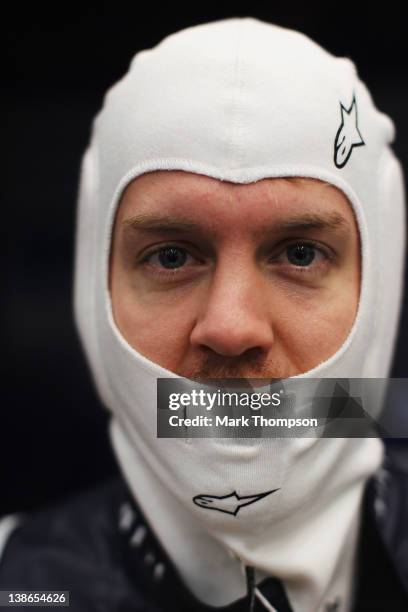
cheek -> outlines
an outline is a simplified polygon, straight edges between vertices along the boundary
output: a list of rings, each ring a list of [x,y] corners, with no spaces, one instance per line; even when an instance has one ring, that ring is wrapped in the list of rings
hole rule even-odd
[[[319,290],[312,295],[291,297],[285,300],[285,306],[281,310],[282,316],[275,319],[275,336],[282,345],[284,351],[299,372],[306,372],[332,356],[338,351],[350,333],[357,313],[358,297],[354,284],[346,285],[342,284],[337,287]]]
[[[118,274],[112,285],[112,305],[115,322],[122,335],[132,347],[151,360],[168,369],[173,370],[181,357],[188,349],[190,334],[194,319],[194,314],[197,310],[199,301],[195,292],[185,293],[183,299],[165,292],[157,293],[152,300],[152,295],[144,297],[142,292],[138,292],[125,276],[121,279]]]

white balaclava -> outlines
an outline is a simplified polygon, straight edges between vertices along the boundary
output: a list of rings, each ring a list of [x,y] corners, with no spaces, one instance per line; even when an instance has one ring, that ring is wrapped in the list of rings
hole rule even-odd
[[[227,19],[188,28],[168,36],[154,48],[137,52],[126,75],[107,92],[102,108],[93,123],[90,143],[83,157],[79,196],[75,278],[75,317],[100,398],[112,414],[110,433],[113,447],[127,483],[185,583],[200,600],[212,605],[225,605],[247,591],[239,562],[256,567],[256,577],[274,576],[282,580],[294,611],[315,612],[326,609],[327,602],[340,598],[339,612],[351,610],[353,591],[353,565],[364,484],[383,462],[383,443],[377,438],[157,439],[156,380],[178,376],[151,361],[129,345],[114,323],[108,287],[108,262],[115,211],[125,187],[136,177],[155,170],[182,170],[236,183],[249,183],[268,177],[300,176],[325,180],[345,193],[355,213],[361,240],[362,274],[358,313],[349,335],[337,353],[300,377],[381,378],[388,377],[400,313],[404,254],[404,184],[401,166],[390,146],[396,134],[392,119],[379,111],[350,58],[333,56],[303,34],[249,17]],[[233,492],[247,496],[274,489],[280,489],[235,515],[211,511],[191,501],[198,494],[226,495]]]

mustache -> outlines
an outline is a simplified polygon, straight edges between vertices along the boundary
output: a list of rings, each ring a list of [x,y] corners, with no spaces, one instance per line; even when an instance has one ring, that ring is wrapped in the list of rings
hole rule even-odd
[[[240,355],[231,357],[221,355],[214,353],[209,353],[205,354],[202,361],[190,368],[186,368],[176,373],[181,376],[195,380],[220,379],[283,379],[290,375],[288,372],[288,367],[281,363],[268,359],[261,349],[249,349]]]

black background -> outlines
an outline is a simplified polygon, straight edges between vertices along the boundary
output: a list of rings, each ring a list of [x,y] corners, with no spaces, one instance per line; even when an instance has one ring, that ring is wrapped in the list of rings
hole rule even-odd
[[[2,22],[2,39],[6,43],[2,76],[2,120],[3,181],[2,231],[6,254],[2,268],[3,360],[2,370],[3,392],[0,445],[0,513],[36,508],[102,479],[115,468],[106,432],[107,415],[97,401],[74,326],[72,311],[72,274],[75,210],[80,158],[87,144],[91,120],[100,107],[104,92],[127,71],[131,59],[138,50],[156,45],[164,36],[188,26],[231,16],[252,16],[302,31],[335,55],[350,57],[355,62],[361,79],[366,83],[378,108],[392,117],[398,130],[394,148],[405,169],[408,158],[408,133],[407,30],[402,8],[396,11],[391,3],[380,4],[359,15],[356,4],[319,2],[299,4],[270,2],[231,6],[202,9],[193,3],[187,8],[175,3],[141,5],[120,2],[76,4],[19,4]],[[405,376],[408,333],[406,300],[392,376]]]

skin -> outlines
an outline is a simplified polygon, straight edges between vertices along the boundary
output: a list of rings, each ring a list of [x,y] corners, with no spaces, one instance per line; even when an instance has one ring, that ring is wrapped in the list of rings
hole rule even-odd
[[[265,179],[249,184],[235,184],[184,171],[158,171],[145,174],[132,181],[123,193],[116,215],[111,249],[109,283],[114,319],[119,330],[128,343],[147,358],[181,376],[192,378],[283,378],[306,372],[335,353],[349,334],[357,312],[360,288],[360,247],[358,230],[351,206],[344,194],[333,186],[314,179]],[[196,224],[197,228],[168,226],[180,221]],[[153,228],[152,215],[166,218],[157,221]],[[177,267],[168,269],[172,261]]]

